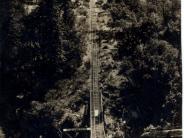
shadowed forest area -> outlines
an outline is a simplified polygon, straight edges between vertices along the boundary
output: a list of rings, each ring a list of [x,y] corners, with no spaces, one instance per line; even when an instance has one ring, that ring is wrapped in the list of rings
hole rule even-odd
[[[84,14],[88,18],[88,0],[78,0],[74,1],[66,0],[42,0],[34,11],[27,15],[22,0],[0,0],[0,30],[1,34],[0,39],[0,107],[1,112],[0,117],[0,137],[13,138],[38,138],[41,136],[44,138],[57,138],[61,137],[60,130],[69,127],[89,127],[89,86],[89,61],[82,58],[87,54],[86,36],[86,32],[79,31],[76,25],[76,16]],[[106,57],[110,56],[111,60],[100,58],[101,65],[100,80],[101,85],[100,89],[103,93],[105,126],[106,133],[116,132],[117,127],[126,132],[126,138],[139,138],[143,132],[154,128],[159,130],[181,128],[181,104],[182,100],[181,69],[181,51],[180,0],[106,0],[108,1],[99,0],[96,4],[108,14],[109,18],[108,22],[106,26],[109,30],[98,30],[100,53]],[[86,8],[82,13],[76,13],[76,9],[80,6],[79,3]],[[72,136],[82,138],[83,136],[73,133]],[[110,54],[105,53],[106,49],[110,50]],[[69,138],[65,133],[63,138]],[[79,25],[84,26],[87,21]],[[108,46],[102,47],[104,42]],[[121,122],[126,122],[126,130],[124,124]],[[108,49],[108,47],[114,47],[114,49]],[[120,138],[117,135],[112,138]]]
[[[7,137],[38,137],[45,132],[46,137],[58,137],[52,124],[55,118],[62,116],[62,112],[54,101],[46,103],[45,95],[47,94],[50,89],[55,87],[57,81],[67,80],[73,77],[77,67],[81,64],[80,43],[80,39],[73,26],[74,22],[73,13],[70,8],[71,3],[68,1],[52,1],[48,0],[41,3],[39,8],[29,15],[25,17],[25,12],[21,1],[3,1],[7,7],[5,10],[7,14],[3,23],[1,32],[4,34],[2,39],[1,72],[1,115],[0,120],[2,128],[6,134]],[[41,102],[39,105],[37,101]],[[64,83],[59,85],[65,85]],[[63,15],[61,16],[61,11]],[[48,99],[52,97],[48,97]]]
[[[180,1],[170,0],[155,0],[153,1],[149,0],[145,1],[131,0],[109,0],[103,6],[104,9],[109,11],[112,18],[108,25],[114,30],[118,30],[114,34],[105,32],[102,32],[102,37],[106,40],[113,38],[117,41],[117,51],[112,54],[114,62],[108,70],[117,70],[117,76],[122,76],[121,83],[117,86],[115,85],[109,80],[103,92],[107,91],[106,94],[108,107],[115,118],[125,120],[130,129],[130,133],[129,137],[138,137],[142,133],[143,129],[148,130],[152,128],[158,129],[181,128],[181,90],[182,92],[181,83],[181,45],[180,34],[181,36],[180,27]]]

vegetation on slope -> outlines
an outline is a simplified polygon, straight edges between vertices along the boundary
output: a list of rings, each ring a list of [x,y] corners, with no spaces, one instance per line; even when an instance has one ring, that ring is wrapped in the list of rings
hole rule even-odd
[[[87,112],[83,107],[89,103],[89,90],[87,81],[89,76],[89,59],[83,62],[84,49],[82,40],[86,32],[82,35],[76,31],[75,24],[76,22],[73,10],[77,6],[67,0],[62,1],[58,0],[46,0],[40,3],[39,8],[27,16],[24,15],[24,9],[22,3],[18,1],[7,1],[5,5],[8,7],[6,11],[7,15],[2,23],[1,31],[4,34],[1,39],[2,50],[1,55],[1,79],[0,106],[2,114],[0,116],[0,124],[1,128],[7,137],[21,137],[25,138],[42,136],[48,138],[52,137],[57,138],[60,134],[58,130],[63,128],[72,127],[87,126],[88,118],[83,114]],[[181,64],[180,57],[181,53],[180,34],[180,6],[179,1],[173,0],[108,0],[107,3],[103,4],[103,8],[106,12],[110,12],[110,18],[107,29],[115,30],[115,33],[109,32],[100,32],[100,38],[106,44],[100,54],[104,56],[102,62],[101,81],[101,89],[104,95],[104,113],[111,116],[115,124],[113,129],[106,121],[106,133],[115,132],[117,127],[124,131],[125,127],[122,122],[126,120],[126,128],[127,137],[136,138],[141,134],[146,127],[152,126],[163,129],[181,127]],[[84,11],[79,8],[77,12],[84,16],[80,16],[81,20],[85,20],[87,7],[81,6]],[[118,49],[108,49],[107,45],[111,48],[113,46]],[[78,20],[81,25],[77,27],[82,28],[83,23]],[[104,3],[99,1],[98,6]],[[75,4],[79,4],[76,0]]]
[[[2,72],[1,103],[1,125],[7,137],[37,137],[42,136],[50,138],[51,137],[59,137],[58,130],[63,124],[62,120],[66,122],[68,117],[68,121],[72,119],[68,116],[63,119],[62,117],[65,115],[65,108],[73,105],[66,105],[71,104],[69,100],[68,103],[61,101],[64,98],[69,94],[76,91],[81,85],[74,84],[79,82],[75,78],[77,69],[81,64],[82,52],[80,46],[81,41],[79,38],[79,34],[75,31],[74,24],[75,17],[73,12],[71,9],[72,3],[68,1],[47,0],[40,3],[39,7],[29,15],[25,16],[22,2],[14,1],[6,2],[9,6],[8,18],[5,22],[4,26],[4,43],[2,57],[2,64],[1,68]],[[80,102],[80,98],[76,100],[74,96],[72,101]],[[72,126],[73,121],[69,121]],[[70,87],[72,83],[72,88]],[[69,123],[64,123],[68,125]],[[75,108],[73,109],[80,110]]]
[[[110,34],[117,42],[118,51],[113,53],[113,57],[114,63],[111,68],[113,70],[117,70],[117,76],[121,77],[119,85],[115,85],[111,78],[106,82],[105,82],[103,91],[105,92],[104,96],[108,99],[107,102],[106,108],[110,108],[110,114],[119,120],[126,121],[129,129],[126,136],[137,138],[145,127],[149,127],[151,125],[162,128],[172,128],[181,127],[181,75],[180,46],[181,48],[180,39],[180,6],[179,1],[160,1],[118,0],[110,0],[102,6],[104,9],[109,11],[112,19],[109,22],[109,26],[117,31],[114,35]],[[122,124],[119,125],[123,128]],[[105,39],[110,39],[110,37]]]

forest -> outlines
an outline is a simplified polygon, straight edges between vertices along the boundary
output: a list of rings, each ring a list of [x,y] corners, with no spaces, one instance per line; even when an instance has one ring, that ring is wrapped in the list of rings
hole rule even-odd
[[[0,11],[1,16],[0,27],[1,36],[0,41],[0,108],[1,112],[0,117],[0,137],[5,138],[38,138],[41,136],[44,138],[57,138],[61,137],[59,131],[66,127],[70,127],[89,126],[89,114],[84,112],[88,111],[89,101],[89,61],[84,59],[87,49],[86,31],[81,31],[76,27],[77,21],[77,16],[84,14],[87,20],[88,4],[90,0],[78,0],[74,1],[66,0],[43,0],[39,3],[39,7],[30,14],[25,15],[24,0],[12,0],[8,1],[0,0]],[[111,40],[116,42],[115,46],[116,50],[112,50],[108,56],[112,57],[112,62],[101,58],[101,78],[100,82],[104,103],[104,116],[112,116],[115,128],[117,124],[122,127],[121,121],[126,121],[127,128],[126,132],[127,138],[139,138],[142,133],[150,128],[161,129],[170,129],[181,128],[181,110],[182,96],[181,51],[180,0],[109,0],[105,1],[101,0],[96,3],[100,8],[109,13],[109,18],[107,26],[111,30],[99,30],[98,34],[100,39],[99,42],[102,47],[104,41],[111,47]],[[105,131],[108,133],[115,131],[113,126],[105,122]],[[84,6],[86,11],[77,13],[75,9],[79,8],[79,2]],[[104,55],[105,49],[101,48],[100,52]],[[81,117],[71,117],[78,113]],[[115,78],[112,76],[114,70],[116,73]],[[72,135],[77,138],[77,133]],[[80,25],[85,25],[87,21]],[[65,134],[64,137],[69,138]]]
[[[156,1],[147,0],[147,3],[136,0],[110,0],[102,6],[104,9],[109,11],[112,17],[108,25],[112,28],[119,30],[112,35],[112,33],[102,32],[102,37],[107,40],[113,37],[117,42],[118,50],[111,55],[115,61],[108,70],[113,70],[115,67],[118,71],[118,76],[122,77],[121,83],[115,86],[110,79],[106,82],[106,86],[102,91],[107,91],[105,94],[108,99],[107,102],[108,106],[106,107],[111,109],[111,113],[118,119],[126,120],[130,129],[130,133],[129,137],[138,137],[144,128],[149,130],[153,127],[157,129],[180,128],[181,126],[181,97],[182,93],[181,82],[181,64],[180,15],[180,2],[172,0],[154,0]]]

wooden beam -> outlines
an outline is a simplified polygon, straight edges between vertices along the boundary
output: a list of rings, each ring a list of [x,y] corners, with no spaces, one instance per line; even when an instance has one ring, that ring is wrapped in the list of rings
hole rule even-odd
[[[166,138],[182,138],[182,129],[172,129],[170,130],[151,130],[147,132],[144,132],[141,136],[141,138],[161,138],[159,137]]]
[[[69,128],[67,129],[63,129],[64,132],[77,131],[90,131],[92,129],[90,128]]]

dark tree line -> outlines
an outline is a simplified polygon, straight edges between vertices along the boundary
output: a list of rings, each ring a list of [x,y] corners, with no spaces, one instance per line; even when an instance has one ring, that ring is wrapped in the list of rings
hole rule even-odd
[[[119,75],[124,77],[125,79],[119,87],[113,87],[109,85],[106,90],[110,92],[108,96],[112,101],[107,108],[111,107],[111,112],[116,117],[127,121],[127,124],[130,128],[130,137],[138,137],[145,127],[152,125],[164,129],[181,127],[181,63],[180,56],[181,58],[180,25],[180,1],[167,0],[153,1],[149,0],[145,1],[133,0],[110,0],[102,6],[106,10],[110,11],[112,20],[109,21],[109,26],[113,28],[117,28],[122,31],[115,33],[114,38],[118,43],[118,52],[114,54],[114,60],[120,62]]]
[[[30,14],[26,16],[22,1],[7,1],[8,8],[7,17],[2,26],[4,28],[2,32],[4,35],[2,39],[3,43],[2,47],[1,62],[2,63],[1,70],[1,106],[1,125],[5,132],[7,137],[37,137],[40,135],[44,135],[47,137],[57,137],[58,135],[52,125],[54,117],[61,117],[62,112],[54,112],[50,105],[41,104],[39,109],[32,108],[33,101],[44,102],[45,95],[50,88],[54,87],[55,83],[59,80],[69,79],[75,73],[76,69],[81,63],[80,47],[79,46],[80,41],[79,36],[75,30],[74,25],[74,20],[75,18],[71,6],[71,1],[47,0],[40,3],[38,8]]]
[[[21,137],[25,138],[42,136],[45,137],[59,137],[57,128],[62,127],[57,125],[64,113],[62,110],[63,107],[58,99],[61,99],[63,92],[66,88],[68,92],[75,91],[76,85],[71,91],[69,87],[75,81],[72,77],[75,73],[77,68],[81,63],[81,58],[80,37],[76,31],[74,26],[75,20],[74,14],[72,10],[73,6],[71,2],[67,0],[46,0],[40,3],[39,8],[34,11],[25,17],[25,10],[21,1],[11,1],[1,2],[6,15],[1,23],[1,47],[0,51],[1,57],[1,76],[0,107],[1,111],[0,120],[0,125],[8,137]],[[112,115],[117,118],[125,120],[130,128],[129,136],[137,138],[144,128],[152,125],[163,128],[172,128],[181,127],[181,63],[180,58],[181,52],[180,33],[180,3],[176,0],[110,0],[102,7],[111,13],[112,20],[108,24],[110,27],[122,30],[110,36],[118,42],[117,51],[112,57],[118,64],[118,75],[123,77],[124,80],[119,87],[115,87],[110,84],[106,87],[107,96],[111,101],[104,106],[110,109]],[[61,125],[74,126],[74,122],[67,120]],[[57,90],[56,85],[58,85],[61,90]]]

